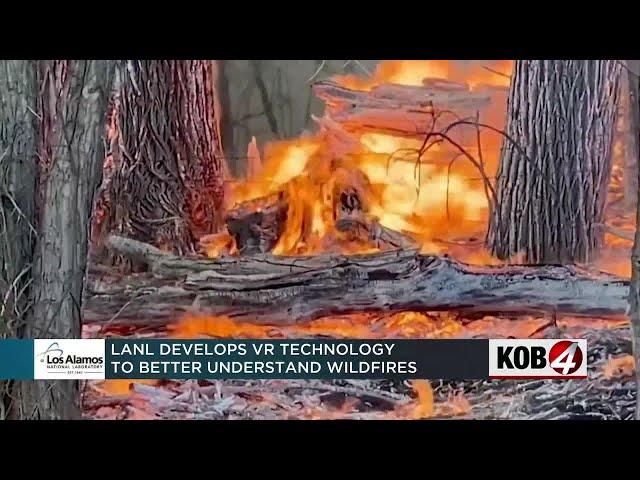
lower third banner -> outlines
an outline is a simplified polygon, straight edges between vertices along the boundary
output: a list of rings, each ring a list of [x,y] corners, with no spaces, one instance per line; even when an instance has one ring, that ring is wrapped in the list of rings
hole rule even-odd
[[[0,379],[269,379],[452,379],[523,378],[585,378],[587,374],[586,340],[483,340],[479,339],[395,340],[336,340],[314,339],[279,340],[170,340],[39,339],[35,340],[0,340]]]

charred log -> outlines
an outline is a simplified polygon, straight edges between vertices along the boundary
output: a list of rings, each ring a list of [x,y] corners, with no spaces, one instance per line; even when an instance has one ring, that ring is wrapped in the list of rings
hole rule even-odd
[[[241,321],[266,324],[296,323],[334,314],[375,311],[400,311],[459,310],[467,312],[495,312],[544,313],[595,316],[623,316],[626,310],[629,281],[605,274],[593,275],[568,266],[539,266],[477,267],[464,264],[447,257],[421,255],[409,250],[350,256],[336,255],[320,255],[312,257],[277,257],[270,255],[209,259],[169,255],[152,246],[119,237],[109,237],[108,245],[120,253],[138,258],[150,266],[151,274],[112,280],[94,278],[89,283],[84,313],[86,322],[170,323],[186,312],[229,316]]]
[[[274,248],[283,231],[287,215],[287,203],[282,193],[242,203],[228,212],[226,218],[227,228],[230,234],[234,237],[239,253],[245,255],[268,252]]]
[[[347,234],[350,240],[355,240],[365,244],[369,243],[373,246],[382,250],[405,249],[418,248],[417,242],[408,235],[395,231],[380,224],[377,219],[367,213],[367,206],[364,199],[367,195],[363,192],[369,188],[368,179],[360,172],[349,172],[345,178],[356,180],[351,183],[337,181],[334,187],[334,203],[333,207],[335,224],[338,231]]]
[[[382,250],[407,249],[414,249],[418,248],[418,243],[411,237],[400,232],[395,231],[382,225],[374,218],[361,212],[348,215],[337,218],[336,225],[337,230],[348,235],[350,240],[357,240],[363,243],[371,243],[371,245]]]

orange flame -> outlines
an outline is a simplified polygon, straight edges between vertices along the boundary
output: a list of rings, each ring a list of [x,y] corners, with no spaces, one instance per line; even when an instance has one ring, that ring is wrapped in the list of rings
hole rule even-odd
[[[98,388],[108,394],[115,396],[126,396],[130,395],[134,384],[156,385],[159,381],[152,379],[139,379],[135,380],[131,379],[108,379],[101,382]]]
[[[489,61],[482,65],[473,64],[469,65],[464,65],[459,62],[444,60],[394,60],[381,62],[371,76],[367,78],[350,75],[338,76],[335,81],[348,88],[367,91],[382,84],[389,83],[414,86],[422,86],[425,78],[442,79],[466,83],[473,89],[480,85],[487,85],[505,87],[509,87],[510,77],[513,66],[513,61],[509,60]]]
[[[464,329],[454,316],[443,313],[437,317],[423,313],[413,312],[399,312],[381,318],[377,315],[362,313],[347,315],[324,317],[301,324],[289,325],[260,325],[244,322],[239,322],[225,316],[186,315],[170,327],[170,337],[184,339],[204,337],[225,338],[294,338],[314,336],[327,336],[349,338],[445,338],[464,333]]]
[[[433,390],[430,384],[427,380],[414,380],[411,385],[417,397],[415,402],[410,405],[411,409],[407,416],[409,419],[420,419],[432,417],[435,413],[434,400],[434,395]]]
[[[624,355],[619,357],[610,358],[607,363],[603,368],[603,375],[608,379],[631,377],[635,372],[635,363],[633,355]]]
[[[268,327],[243,323],[239,323],[227,317],[195,316],[188,315],[183,317],[180,321],[170,327],[170,337],[174,338],[185,339],[196,338],[200,336],[208,336],[220,338],[247,337],[245,338],[267,338],[269,331],[272,327]]]
[[[360,137],[360,147],[348,156],[335,158],[324,143],[321,135],[301,140],[271,144],[265,154],[266,160],[261,176],[236,185],[232,190],[232,203],[235,204],[283,191],[287,193],[288,207],[286,226],[272,253],[282,255],[308,254],[331,251],[346,253],[364,253],[376,250],[369,244],[350,241],[335,228],[334,210],[341,187],[350,186],[357,190],[360,198],[367,204],[367,209],[383,226],[410,234],[422,243],[424,252],[440,253],[435,239],[450,238],[481,237],[487,220],[488,204],[478,172],[472,166],[459,162],[451,166],[438,161],[436,157],[442,154],[442,149],[433,148],[417,163],[421,141],[372,133],[363,133]],[[217,243],[206,250],[210,257],[218,256],[222,248]],[[431,157],[435,163],[428,163]]]
[[[324,252],[359,253],[373,252],[378,249],[365,240],[349,238],[335,228],[335,206],[343,186],[356,188],[359,197],[366,205],[366,211],[386,227],[409,234],[422,243],[423,252],[438,253],[448,249],[439,242],[444,239],[481,238],[487,222],[488,204],[484,185],[479,171],[453,147],[444,143],[433,145],[428,151],[419,153],[424,146],[423,139],[398,137],[386,134],[363,131],[343,132],[348,141],[339,147],[331,141],[336,133],[323,129],[318,133],[292,140],[273,142],[266,145],[258,168],[250,168],[249,177],[230,187],[230,206],[283,191],[287,195],[288,209],[285,228],[272,252],[278,255],[314,254]],[[482,85],[508,86],[512,61],[493,61],[483,65],[463,65],[449,61],[382,61],[370,79],[348,76],[337,77],[336,81],[352,88],[368,90],[384,83],[422,85],[425,79],[436,78],[465,83],[468,88],[478,88]],[[487,175],[491,178],[496,170],[500,140],[499,134],[483,132],[481,142],[482,156],[478,148],[467,147],[468,154],[483,158]],[[489,108],[487,121],[499,129],[504,122],[505,94]],[[208,243],[204,248],[209,256],[215,257],[233,249],[224,237]],[[260,155],[253,139],[250,148],[253,164]]]
[[[407,138],[368,131],[351,125],[348,132],[333,121],[339,132],[322,129],[318,133],[292,140],[267,143],[258,168],[251,168],[249,178],[230,187],[231,205],[280,192],[286,193],[288,209],[284,230],[272,251],[275,255],[301,255],[325,252],[354,253],[376,252],[378,248],[365,239],[354,239],[338,231],[335,224],[335,202],[342,186],[352,186],[366,205],[366,211],[385,227],[408,234],[420,243],[422,253],[439,254],[448,253],[463,261],[479,264],[500,264],[483,247],[489,212],[485,182],[477,168],[458,149],[444,141],[418,156],[424,142],[418,138]],[[501,130],[505,120],[507,94],[513,64],[510,60],[478,62],[395,60],[381,62],[371,77],[339,76],[334,79],[346,87],[367,91],[384,84],[422,85],[431,78],[459,83],[472,91],[492,87],[492,103],[483,113],[482,122]],[[629,242],[607,233],[606,240],[607,250],[594,267],[626,277],[630,275]],[[481,148],[465,146],[468,154],[483,162],[486,175],[492,181],[498,168],[501,134],[485,129],[479,135]],[[204,247],[210,257],[236,251],[227,238],[220,238]],[[620,170],[625,152],[617,145],[614,154],[615,169]],[[623,221],[624,231],[632,231],[636,221],[630,216]],[[253,140],[250,148],[252,158],[260,158]],[[611,183],[616,190],[623,188],[615,177]],[[337,146],[335,141],[336,135],[345,143]]]

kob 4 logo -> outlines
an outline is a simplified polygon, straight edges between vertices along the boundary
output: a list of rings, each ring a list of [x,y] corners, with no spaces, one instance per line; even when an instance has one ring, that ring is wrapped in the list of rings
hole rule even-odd
[[[580,339],[562,340],[489,340],[489,378],[587,378],[586,351],[587,345],[585,340]]]

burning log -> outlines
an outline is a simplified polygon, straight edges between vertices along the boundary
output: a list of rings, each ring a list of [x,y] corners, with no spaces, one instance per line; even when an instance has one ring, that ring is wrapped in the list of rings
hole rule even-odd
[[[347,236],[349,240],[361,242],[383,250],[403,248],[418,248],[417,242],[409,236],[383,226],[374,218],[366,213],[363,190],[367,188],[367,179],[359,171],[343,171],[343,175],[356,185],[351,185],[347,182],[336,181],[334,185],[334,203],[333,207],[336,230]],[[288,209],[288,199],[284,192],[244,202],[231,209],[226,215],[227,229],[232,236],[241,255],[250,255],[270,252],[276,245],[285,228]]]
[[[490,94],[486,92],[480,93],[470,92],[468,86],[443,80],[425,79],[425,86],[413,86],[386,84],[375,87],[370,91],[353,90],[330,81],[317,82],[313,87],[315,93],[327,105],[327,113],[332,119],[341,124],[347,129],[363,129],[400,136],[421,137],[427,132],[441,129],[451,123],[458,116],[475,116],[476,112],[488,106],[491,100]],[[455,112],[455,114],[444,115],[434,123],[434,119],[438,116],[438,112]]]
[[[229,211],[226,216],[226,221],[229,232],[234,238],[239,252],[244,255],[249,255],[259,253],[265,253],[273,249],[283,231],[286,219],[288,206],[283,194],[277,194],[242,203]]]
[[[405,249],[414,249],[418,248],[417,242],[407,235],[390,229],[380,224],[376,219],[372,219],[364,214],[359,214],[341,218],[336,221],[336,227],[340,232],[349,233],[353,239],[357,239],[365,242],[370,242],[377,248],[382,250]]]
[[[349,179],[346,183],[337,181],[335,187],[333,209],[336,229],[340,232],[347,234],[351,240],[358,240],[365,244],[369,243],[382,250],[405,249],[418,249],[418,243],[409,236],[386,227],[380,224],[377,219],[368,214],[364,199],[367,195],[363,192],[369,188],[368,180],[360,171],[350,172],[345,171],[345,178]],[[353,185],[349,184],[349,180],[355,183]]]
[[[175,256],[143,243],[111,235],[107,241],[108,247],[124,255],[143,260],[149,265],[151,273],[127,277],[109,282],[90,277],[87,285],[84,314],[85,323],[109,321],[132,324],[166,324],[188,312],[231,317],[241,321],[264,324],[290,324],[336,314],[377,311],[418,311],[457,310],[469,312],[510,312],[622,317],[626,312],[629,281],[606,274],[593,275],[570,266],[533,266],[475,267],[444,257],[418,254],[414,249],[363,255],[319,255],[312,257],[277,257],[267,254],[245,257],[229,257],[217,259]]]

